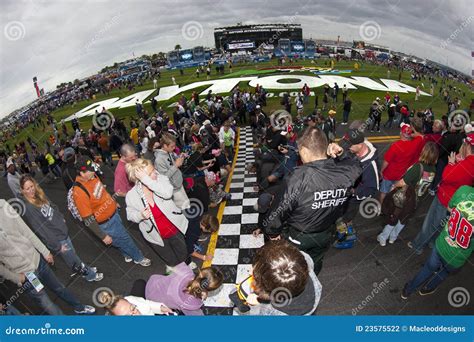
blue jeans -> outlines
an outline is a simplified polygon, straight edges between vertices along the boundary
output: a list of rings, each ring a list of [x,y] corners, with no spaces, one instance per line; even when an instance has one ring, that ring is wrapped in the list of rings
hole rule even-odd
[[[417,289],[424,284],[424,288],[428,290],[434,290],[442,281],[446,279],[449,274],[457,269],[450,266],[440,257],[436,248],[433,248],[431,255],[425,263],[422,269],[418,273],[411,281],[407,283],[407,289],[408,294],[412,294]]]
[[[126,257],[130,257],[136,262],[143,261],[144,257],[141,251],[140,251],[131,237],[124,227],[119,214],[116,212],[111,219],[107,222],[103,224],[99,225],[100,229],[106,234],[112,238],[112,246],[118,248],[122,254]]]
[[[424,247],[431,241],[435,239],[439,232],[443,227],[442,221],[447,217],[448,213],[447,209],[441,204],[437,196],[435,196],[431,205],[425,217],[421,230],[413,241],[412,240],[413,247],[418,254],[422,252]]]
[[[379,235],[380,239],[384,241],[388,239],[392,242],[396,241],[400,232],[402,231],[405,226],[399,220],[394,226],[390,225],[387,224]]]
[[[80,268],[80,273],[89,281],[96,277],[96,273],[88,266],[83,263],[77,254],[75,250],[69,235],[66,240],[58,241],[62,246],[66,246],[67,250],[64,252],[61,251],[60,254],[66,264],[76,273]]]
[[[34,272],[44,286],[44,288],[38,293],[33,286],[29,286],[27,292],[30,297],[42,308],[44,312],[50,315],[63,315],[62,310],[55,304],[52,301],[46,293],[46,288],[55,293],[59,297],[72,306],[75,310],[80,311],[84,309],[84,305],[79,302],[69,289],[68,289],[58,280],[53,272],[44,259],[40,256],[40,261],[37,270]]]

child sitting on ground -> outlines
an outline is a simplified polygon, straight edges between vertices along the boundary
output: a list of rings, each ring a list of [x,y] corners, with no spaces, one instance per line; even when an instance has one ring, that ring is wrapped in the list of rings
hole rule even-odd
[[[219,229],[219,222],[217,218],[208,214],[204,214],[201,219],[200,224],[200,228],[203,235],[209,235],[215,232]],[[212,260],[212,255],[208,255],[200,253],[202,250],[201,246],[197,245],[196,242],[198,242],[198,238],[194,238],[193,241],[194,250],[191,255],[191,256],[204,261],[208,260]],[[204,241],[208,238],[201,240]]]

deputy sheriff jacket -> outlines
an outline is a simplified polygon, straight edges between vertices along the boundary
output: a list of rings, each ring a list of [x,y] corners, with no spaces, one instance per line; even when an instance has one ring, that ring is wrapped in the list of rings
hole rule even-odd
[[[289,227],[290,237],[294,235],[319,233],[330,229],[342,214],[344,204],[351,194],[351,189],[357,179],[361,174],[362,170],[359,162],[348,158],[341,159],[330,159],[318,160],[304,164],[296,168],[293,173],[285,177],[283,190],[273,202],[264,227],[265,232],[270,235],[282,234],[283,224]]]

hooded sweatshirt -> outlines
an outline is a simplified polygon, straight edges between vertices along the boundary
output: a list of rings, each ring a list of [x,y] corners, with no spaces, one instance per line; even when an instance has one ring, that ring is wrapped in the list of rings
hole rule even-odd
[[[322,286],[319,280],[313,270],[314,266],[313,262],[309,255],[301,251],[308,265],[309,275],[305,288],[298,296],[290,298],[280,305],[273,305],[272,303],[253,306],[251,308],[250,315],[256,315],[273,316],[280,315],[310,315],[314,313],[319,303],[321,296]]]
[[[170,181],[173,186],[174,190],[180,189],[183,185],[183,178],[180,169],[175,166],[174,163],[175,160],[173,154],[167,152],[161,149],[155,151],[155,160],[154,165],[156,169],[159,173],[168,177]]]
[[[6,213],[14,213],[15,211],[12,206],[4,200],[0,198],[0,218],[1,222],[0,227],[0,275],[6,279],[11,281],[16,284],[20,284],[20,274],[34,271],[38,268],[40,257],[40,253],[44,257],[49,256],[49,250],[28,227],[19,215],[11,215]]]

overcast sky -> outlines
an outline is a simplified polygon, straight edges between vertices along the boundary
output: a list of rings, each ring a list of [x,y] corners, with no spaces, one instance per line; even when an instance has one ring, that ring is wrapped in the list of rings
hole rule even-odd
[[[48,91],[54,90],[57,84],[94,74],[103,67],[135,56],[170,50],[178,43],[184,48],[200,45],[214,47],[213,28],[238,23],[302,23],[304,38],[336,39],[339,34],[344,41],[364,39],[369,42],[388,46],[393,49],[443,63],[470,75],[473,68],[471,54],[474,34],[474,7],[470,0],[445,1],[441,0],[337,0],[327,1],[305,0],[275,0],[271,1],[245,0],[133,0],[0,0],[0,21],[3,31],[0,40],[0,118],[36,98],[31,78],[37,75],[40,87]]]

